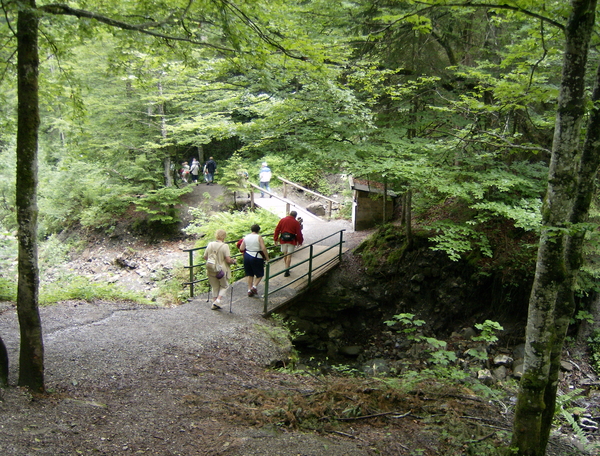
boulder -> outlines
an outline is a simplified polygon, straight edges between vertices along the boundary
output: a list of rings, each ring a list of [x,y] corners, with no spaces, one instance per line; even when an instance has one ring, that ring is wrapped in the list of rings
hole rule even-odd
[[[312,203],[306,207],[306,210],[311,213],[318,216],[324,216],[326,213],[325,209],[322,204],[315,202],[316,203]]]
[[[513,359],[509,356],[505,354],[500,354],[495,356],[493,361],[495,366],[496,365],[506,365],[510,366],[513,362]]]
[[[349,356],[357,356],[361,353],[362,349],[362,347],[357,345],[352,345],[354,346],[344,346],[340,347],[339,352],[344,355]]]

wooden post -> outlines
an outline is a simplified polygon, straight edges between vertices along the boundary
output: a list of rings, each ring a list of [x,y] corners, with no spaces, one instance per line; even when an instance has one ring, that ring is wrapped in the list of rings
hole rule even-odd
[[[255,209],[254,192],[255,191],[251,188],[250,196],[251,210],[254,211]]]
[[[333,201],[327,200],[327,212],[328,218],[331,218],[332,210],[332,202]]]

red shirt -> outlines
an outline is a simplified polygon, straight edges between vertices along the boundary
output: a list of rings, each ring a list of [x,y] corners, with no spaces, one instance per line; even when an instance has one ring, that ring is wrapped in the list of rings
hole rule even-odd
[[[274,235],[274,241],[277,242],[282,232],[287,232],[296,235],[295,239],[291,241],[278,241],[282,244],[287,244],[302,245],[303,241],[303,237],[300,224],[294,217],[290,216],[286,216],[280,220],[275,230]]]

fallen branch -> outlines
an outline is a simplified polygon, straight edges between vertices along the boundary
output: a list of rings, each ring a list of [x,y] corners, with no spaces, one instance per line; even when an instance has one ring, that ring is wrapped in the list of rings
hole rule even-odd
[[[335,418],[336,420],[341,421],[352,421],[366,419],[374,418],[383,416],[392,415],[397,415],[392,418],[402,418],[407,416],[411,414],[412,410],[408,412],[407,413],[398,415],[399,412],[395,411],[378,413],[378,414],[367,415],[355,417],[341,418]]]

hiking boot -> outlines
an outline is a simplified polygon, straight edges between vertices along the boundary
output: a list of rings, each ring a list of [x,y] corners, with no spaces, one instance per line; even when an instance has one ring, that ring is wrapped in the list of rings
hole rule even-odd
[[[211,310],[219,310],[222,308],[219,305],[215,304],[213,304],[211,308]]]
[[[284,277],[290,277],[290,273],[289,270],[284,273]]]
[[[248,296],[251,297],[255,294],[254,293],[253,290],[248,290]]]
[[[256,287],[254,286],[253,286],[250,291],[253,293],[251,294],[258,295],[258,292]]]

